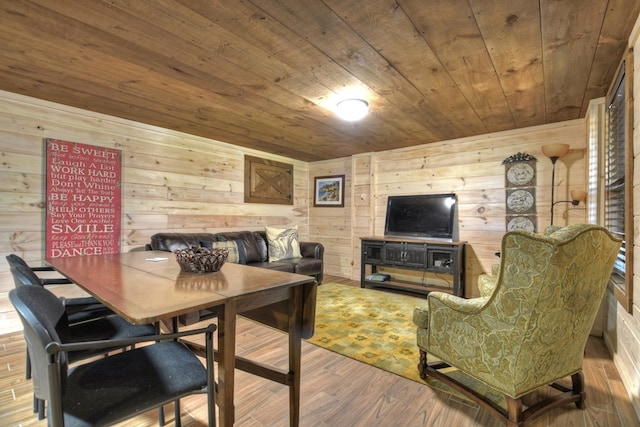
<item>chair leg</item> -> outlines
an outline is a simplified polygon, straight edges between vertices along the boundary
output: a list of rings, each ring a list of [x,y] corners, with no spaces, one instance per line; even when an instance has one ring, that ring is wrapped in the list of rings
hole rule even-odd
[[[427,354],[424,350],[420,349],[419,353],[420,357],[419,362],[417,366],[419,373],[420,378],[424,380],[427,376],[426,367],[427,369]]]
[[[504,397],[506,401],[507,405],[507,412],[508,418],[506,421],[508,427],[517,427],[522,425],[524,421],[523,416],[523,407],[522,402],[520,398],[516,399],[509,396],[505,394]]]
[[[164,409],[161,405],[161,407],[159,407],[158,412],[159,426],[161,427],[165,425]]]
[[[41,399],[38,399],[38,419],[41,420],[45,419],[45,404],[46,404],[45,400]]]
[[[177,400],[174,402],[175,410],[175,423],[174,421],[175,427],[181,427],[181,417],[180,402],[181,401]]]
[[[31,373],[32,369],[31,368],[31,364],[28,350],[27,348],[26,355],[26,378],[27,380],[31,379]]]
[[[581,397],[575,403],[576,407],[583,410],[586,409],[585,399],[584,384],[584,375],[582,371],[579,371],[571,376],[572,384],[572,390],[574,395],[578,395]]]

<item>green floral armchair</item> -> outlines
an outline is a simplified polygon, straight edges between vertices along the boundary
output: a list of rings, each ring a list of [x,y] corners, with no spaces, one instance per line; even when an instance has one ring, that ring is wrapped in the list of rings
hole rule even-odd
[[[502,242],[500,264],[495,273],[480,280],[481,298],[465,299],[439,292],[429,293],[426,308],[415,308],[413,321],[417,326],[417,341],[421,356],[419,367],[422,378],[432,377],[474,400],[511,426],[519,425],[549,409],[571,402],[583,409],[585,396],[581,369],[585,345],[612,270],[621,242],[602,227],[588,224],[566,226],[546,236],[515,230],[504,235]],[[446,373],[441,368],[452,366],[484,387],[504,395],[505,408]],[[522,397],[547,384],[560,390],[564,395],[523,409]],[[562,387],[555,381],[568,376],[572,377],[572,388]],[[427,354],[441,360],[428,363]]]

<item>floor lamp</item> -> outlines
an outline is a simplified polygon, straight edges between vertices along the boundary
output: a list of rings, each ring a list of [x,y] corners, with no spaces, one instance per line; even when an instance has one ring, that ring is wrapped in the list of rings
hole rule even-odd
[[[563,203],[570,203],[574,206],[578,206],[581,202],[585,202],[587,197],[587,193],[584,191],[577,190],[573,190],[570,192],[571,200],[555,201],[557,202],[552,203],[552,214],[553,212],[553,208],[556,204]]]
[[[551,160],[552,164],[551,198],[550,221],[550,225],[553,225],[554,209],[555,175],[555,165],[557,160],[561,157],[565,155],[569,150],[569,145],[560,143],[553,143],[542,146],[542,150],[543,154]]]

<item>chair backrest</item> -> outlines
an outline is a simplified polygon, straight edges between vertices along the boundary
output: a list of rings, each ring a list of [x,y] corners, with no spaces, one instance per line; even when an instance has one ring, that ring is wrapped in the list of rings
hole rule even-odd
[[[28,267],[20,264],[15,264],[17,265],[12,265],[10,270],[13,276],[16,288],[22,286],[26,285],[43,286],[43,284],[39,277]]]
[[[27,267],[29,267],[25,260],[19,256],[15,254],[10,254],[6,256],[6,259],[10,267],[12,267],[20,265]]]
[[[581,369],[584,349],[613,268],[621,243],[603,227],[590,224],[577,224],[562,228],[548,235],[540,235],[521,231],[507,232],[502,241],[500,270],[495,290],[484,308],[486,314],[492,323],[496,348],[501,348],[503,363],[508,363],[512,369],[504,369],[513,373],[515,388],[533,386],[530,382],[545,384],[562,376],[574,373]]]
[[[68,329],[67,317],[63,304],[55,295],[43,287],[39,286],[21,286],[9,292],[9,299],[16,310],[22,323],[32,368],[34,394],[38,399],[50,400],[49,391],[49,381],[47,367],[50,356],[47,354],[46,347],[53,342],[62,343],[59,331],[64,334]],[[60,363],[62,367],[62,372],[66,374],[67,366],[67,360],[66,353],[60,353]],[[61,376],[63,382],[66,375]]]

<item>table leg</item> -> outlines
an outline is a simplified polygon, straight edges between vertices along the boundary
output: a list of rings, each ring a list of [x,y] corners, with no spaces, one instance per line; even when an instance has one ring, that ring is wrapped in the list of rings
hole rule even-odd
[[[228,301],[220,310],[218,321],[218,347],[220,355],[218,361],[218,397],[219,419],[220,426],[225,427],[229,427],[233,426],[235,418],[234,403],[234,378],[235,364],[236,324],[236,305],[234,301]]]
[[[289,369],[291,376],[290,393],[290,427],[296,427],[299,425],[300,413],[300,399],[301,369],[301,343],[302,321],[302,291],[301,286],[294,286],[291,290],[291,294],[289,308]]]

